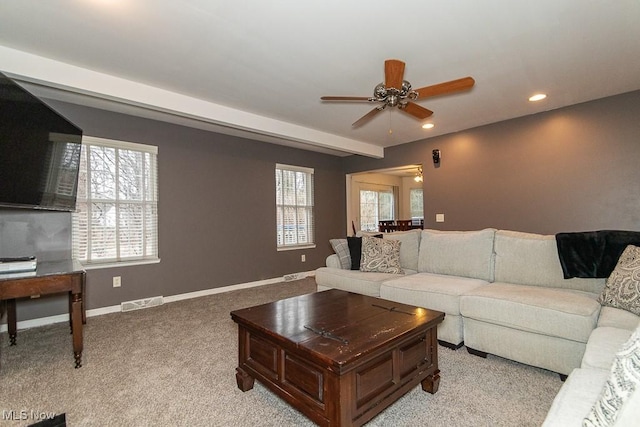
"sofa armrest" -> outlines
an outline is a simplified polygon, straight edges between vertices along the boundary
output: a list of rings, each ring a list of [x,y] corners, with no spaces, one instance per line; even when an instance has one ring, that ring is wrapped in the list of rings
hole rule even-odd
[[[598,398],[603,387],[609,375],[609,371],[596,369],[574,369],[570,374],[558,393],[553,402],[542,427],[577,427],[582,426],[583,419],[588,415],[591,408]]]
[[[340,269],[341,267],[339,258],[337,254],[331,254],[333,255],[329,255],[326,259],[326,265],[327,267],[336,268]]]

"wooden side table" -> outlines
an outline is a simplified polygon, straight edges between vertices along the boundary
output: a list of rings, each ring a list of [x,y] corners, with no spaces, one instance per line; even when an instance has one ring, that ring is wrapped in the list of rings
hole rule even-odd
[[[42,295],[68,292],[69,304],[70,324],[72,335],[75,368],[80,368],[82,364],[83,338],[83,325],[86,321],[83,298],[85,290],[85,271],[77,260],[61,260],[49,262],[39,262],[34,275],[19,277],[0,276],[0,305],[6,305],[8,330],[11,347],[17,344],[17,335],[16,299]],[[4,310],[4,306],[0,310],[0,318]]]

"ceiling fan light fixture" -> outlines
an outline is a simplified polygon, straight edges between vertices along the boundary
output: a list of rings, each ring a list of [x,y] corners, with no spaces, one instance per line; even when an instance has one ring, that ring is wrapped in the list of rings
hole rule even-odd
[[[424,129],[430,129],[434,128],[435,125],[432,123],[425,123],[427,124],[423,124],[422,127]]]
[[[359,127],[372,118],[386,107],[395,107],[409,115],[421,121],[425,120],[432,115],[433,111],[419,105],[415,101],[427,98],[471,89],[476,81],[471,77],[466,77],[413,90],[410,82],[403,79],[405,67],[405,63],[395,59],[385,60],[385,82],[376,85],[373,91],[373,97],[349,96],[321,96],[321,101],[371,102],[376,102],[381,104],[352,124],[353,128]]]
[[[374,98],[376,98],[376,100],[384,100],[387,96],[387,90],[383,83],[380,83],[375,87],[374,92]]]
[[[534,102],[542,100],[546,98],[547,96],[548,95],[541,93],[537,93],[539,94],[535,94],[528,98],[529,101]]]

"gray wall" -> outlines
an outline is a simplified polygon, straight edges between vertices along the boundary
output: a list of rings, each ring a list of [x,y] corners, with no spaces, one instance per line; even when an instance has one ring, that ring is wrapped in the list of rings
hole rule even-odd
[[[452,230],[470,230],[488,227],[549,234],[566,231],[583,231],[605,229],[640,230],[640,90],[629,93],[438,137],[386,149],[384,160],[352,156],[344,160],[345,171],[351,173],[422,162],[424,168],[425,227]],[[431,151],[436,148],[442,151],[440,167],[434,167]],[[435,223],[435,213],[445,213],[445,223]]]
[[[49,102],[55,109],[83,129],[85,135],[157,145],[159,149],[159,230],[160,264],[87,270],[87,305],[89,309],[116,305],[121,302],[159,295],[166,296],[278,277],[291,273],[314,270],[323,264],[331,249],[327,240],[343,233],[345,226],[344,175],[339,158],[332,156],[203,131],[186,127],[59,102]],[[316,249],[276,252],[275,221],[275,166],[276,162],[315,168]],[[49,315],[65,313],[67,308],[62,300],[57,311],[19,308],[19,320]],[[112,276],[122,276],[122,288],[112,288]],[[0,224],[13,214],[0,210]],[[26,235],[14,239],[33,240],[34,235],[25,230]],[[301,254],[306,254],[306,263],[300,262]],[[63,216],[63,223],[71,214],[53,214]],[[34,215],[27,211],[18,215]],[[68,229],[65,238],[69,241]]]

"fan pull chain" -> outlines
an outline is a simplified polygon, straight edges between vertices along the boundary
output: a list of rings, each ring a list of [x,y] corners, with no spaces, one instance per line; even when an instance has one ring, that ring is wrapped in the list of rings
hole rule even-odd
[[[389,110],[389,130],[388,132],[390,136],[393,133],[392,126],[391,120],[392,122],[391,114],[391,110]]]

